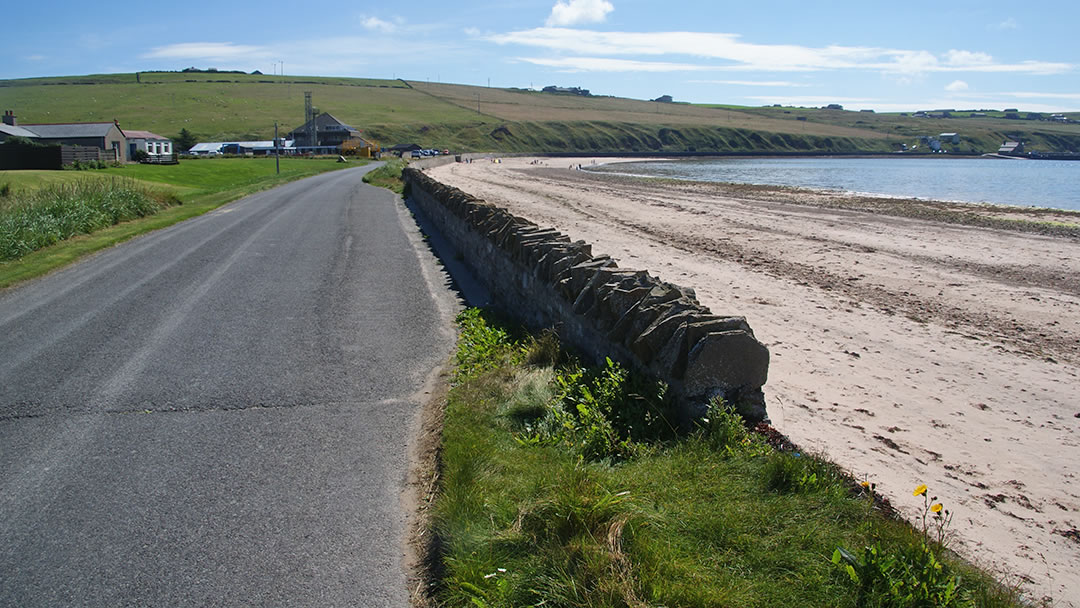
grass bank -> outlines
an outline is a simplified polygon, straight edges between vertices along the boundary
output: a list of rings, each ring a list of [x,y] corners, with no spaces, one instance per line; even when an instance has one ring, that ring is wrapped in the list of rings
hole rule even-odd
[[[129,165],[101,170],[81,172],[38,172],[0,171],[0,184],[12,183],[10,196],[50,187],[45,182],[68,183],[81,180],[103,182],[124,178],[157,196],[174,197],[180,203],[148,216],[116,224],[85,235],[75,236],[12,260],[0,261],[0,288],[39,276],[66,265],[84,256],[148,232],[159,229],[207,212],[246,195],[328,171],[363,165],[365,160],[342,164],[330,159],[309,159],[281,158],[281,175],[275,172],[274,159],[236,159],[186,160],[177,165]],[[38,180],[28,174],[35,174],[42,179]]]
[[[25,123],[119,120],[123,128],[141,128],[172,137],[184,127],[201,141],[259,140],[272,138],[275,121],[287,130],[301,125],[304,91],[311,91],[319,108],[364,131],[365,136],[386,145],[405,143],[463,151],[609,153],[629,152],[808,153],[889,152],[901,144],[916,145],[919,137],[947,132],[960,133],[961,143],[947,146],[951,153],[995,152],[1003,139],[1022,139],[1030,150],[1051,151],[1077,150],[1080,143],[1080,125],[1030,120],[1008,120],[999,115],[975,117],[956,112],[949,118],[926,119],[895,113],[867,113],[810,108],[748,107],[657,102],[602,96],[557,95],[535,91],[414,81],[211,73],[142,73],[0,80],[0,94],[7,107],[19,109],[19,120]]]
[[[365,174],[362,180],[366,183],[391,190],[398,194],[404,193],[404,183],[402,180],[402,172],[404,168],[408,166],[407,161],[399,158],[392,158],[384,163],[384,165]]]
[[[949,511],[922,487],[910,499],[925,505],[926,525],[914,528],[885,515],[870,486],[853,482],[824,460],[777,447],[783,438],[747,431],[738,417],[718,403],[694,432],[680,432],[668,424],[670,408],[662,385],[638,379],[610,362],[603,369],[584,367],[561,350],[553,336],[516,336],[485,314],[470,309],[459,318],[462,334],[445,419],[440,487],[431,518],[436,550],[433,600],[445,606],[1020,606],[1015,593],[951,556],[947,550]]]

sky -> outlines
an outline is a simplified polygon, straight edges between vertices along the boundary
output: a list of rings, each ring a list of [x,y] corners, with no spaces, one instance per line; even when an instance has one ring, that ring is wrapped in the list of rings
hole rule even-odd
[[[646,99],[669,95],[678,101],[758,106],[778,104],[815,107],[838,102],[847,109],[906,111],[933,109],[1006,109],[1047,112],[1080,110],[1080,45],[1076,44],[1080,2],[1053,0],[1030,5],[1016,1],[882,2],[744,0],[740,2],[693,0],[460,0],[389,2],[188,1],[111,4],[49,0],[14,3],[4,10],[5,31],[0,40],[0,79],[182,69],[190,66],[271,74],[391,78],[500,87],[539,88],[549,85],[587,88],[594,94]]]

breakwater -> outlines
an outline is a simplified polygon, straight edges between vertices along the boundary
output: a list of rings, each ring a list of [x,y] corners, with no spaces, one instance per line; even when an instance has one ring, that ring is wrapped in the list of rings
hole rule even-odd
[[[593,253],[591,245],[516,216],[506,210],[437,181],[413,167],[403,172],[407,195],[450,242],[491,293],[494,306],[531,328],[553,328],[561,339],[598,363],[608,356],[636,371],[666,381],[687,419],[701,415],[711,398],[722,397],[752,423],[767,418],[762,387],[767,379],[769,355],[743,317],[716,315],[698,302],[693,289],[664,282],[643,270],[621,268],[610,256]]]

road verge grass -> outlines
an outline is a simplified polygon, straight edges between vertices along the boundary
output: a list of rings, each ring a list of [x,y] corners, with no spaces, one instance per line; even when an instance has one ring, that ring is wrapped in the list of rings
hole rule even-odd
[[[749,432],[735,414],[718,402],[695,430],[679,432],[666,422],[671,408],[662,385],[634,377],[612,362],[598,368],[584,366],[560,349],[553,335],[516,335],[488,315],[474,309],[463,313],[457,363],[444,423],[440,489],[431,524],[437,540],[435,600],[445,606],[967,606],[1019,606],[1017,594],[955,558],[932,536],[885,515],[871,488],[855,483],[823,459],[772,446],[762,434]],[[872,547],[876,561],[860,548]]]
[[[99,171],[88,172],[96,182],[105,183],[119,177],[135,183],[159,197],[167,197],[180,203],[148,216],[120,223],[83,235],[75,236],[9,261],[0,261],[0,288],[40,276],[71,263],[87,255],[137,236],[195,217],[250,194],[325,172],[366,164],[362,162],[342,164],[330,159],[283,159],[281,163],[281,174],[276,174],[273,159],[206,159],[186,161],[173,166],[131,165]],[[22,182],[27,189],[32,187]]]
[[[402,171],[408,164],[405,160],[398,158],[392,158],[379,167],[371,171],[364,175],[363,181],[371,185],[388,189],[398,194],[404,193],[404,183],[402,179]]]

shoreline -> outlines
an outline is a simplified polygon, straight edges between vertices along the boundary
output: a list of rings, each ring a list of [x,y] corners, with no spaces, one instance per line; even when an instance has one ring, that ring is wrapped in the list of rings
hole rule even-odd
[[[624,267],[645,269],[667,281],[695,288],[700,301],[718,314],[744,315],[773,356],[766,393],[773,425],[808,450],[822,453],[859,479],[865,475],[904,517],[917,516],[910,489],[925,482],[955,514],[953,548],[980,566],[1012,572],[1032,598],[1051,597],[1058,600],[1080,596],[1080,543],[1071,536],[1080,525],[1080,410],[1080,285],[1080,241],[1072,236],[999,229],[983,223],[1005,223],[1018,214],[995,208],[976,213],[947,204],[918,203],[916,211],[900,216],[896,199],[841,196],[792,189],[649,180],[567,169],[563,159],[513,158],[498,163],[453,164],[428,170],[435,178],[574,238],[584,238]],[[972,223],[942,221],[951,214]]]
[[[938,220],[962,225],[992,227],[1027,232],[1041,232],[1080,239],[1080,210],[1061,209],[1050,207],[1027,206],[1003,203],[972,202],[794,186],[732,182],[718,182],[581,169],[600,178],[637,180],[670,186],[684,186],[716,190],[718,194],[756,200],[825,207],[846,208],[902,217],[924,217],[926,210],[939,210]],[[1032,221],[1028,217],[1051,216],[1048,221]],[[996,218],[1003,221],[988,225],[985,218]],[[620,162],[640,162],[636,159]],[[619,164],[615,162],[593,165]],[[661,161],[669,159],[649,159]]]
[[[675,162],[683,159],[661,156],[655,157],[611,159],[582,168],[597,175],[608,175],[647,180],[660,180],[669,182],[756,188],[781,190],[842,197],[856,197],[962,206],[975,209],[985,207],[1039,213],[1053,212],[1074,220],[1075,225],[1080,226],[1080,209],[1076,209],[984,201],[971,201],[870,192],[803,186],[746,182],[696,180],[691,178],[658,176],[607,170],[596,170],[592,167],[611,166],[626,163],[663,162]],[[949,156],[953,158],[1000,160],[983,156]],[[889,156],[884,155],[879,157],[865,156],[852,156],[843,158],[884,158]],[[726,159],[749,159],[762,157],[733,156]],[[814,156],[800,157],[792,156],[787,158],[828,158],[831,156]]]

